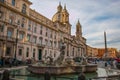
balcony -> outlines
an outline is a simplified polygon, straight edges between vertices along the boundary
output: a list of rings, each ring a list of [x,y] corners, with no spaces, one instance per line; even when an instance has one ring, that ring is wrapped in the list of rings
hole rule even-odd
[[[38,48],[45,48],[45,45],[43,44],[38,43],[38,45],[37,43]]]
[[[0,40],[5,41],[15,42],[16,40],[16,38],[6,36],[2,35],[0,35]]]

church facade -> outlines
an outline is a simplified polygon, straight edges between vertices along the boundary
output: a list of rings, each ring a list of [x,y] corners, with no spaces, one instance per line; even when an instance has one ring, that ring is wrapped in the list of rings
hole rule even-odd
[[[75,35],[71,35],[71,28],[72,26],[69,21],[69,14],[66,8],[66,6],[62,7],[60,3],[57,8],[57,12],[54,14],[52,19],[51,20],[32,9],[31,10],[30,5],[33,3],[28,0],[0,0],[0,56],[5,57],[10,57],[24,60],[28,59],[33,58],[37,60],[44,60],[49,56],[53,57],[55,59],[59,56],[60,52],[61,43],[64,43],[66,48],[65,49],[65,56],[66,58],[70,57],[74,58],[75,57],[80,57],[86,55],[86,40],[82,35],[82,27],[79,21],[79,19],[76,23],[76,33]]]

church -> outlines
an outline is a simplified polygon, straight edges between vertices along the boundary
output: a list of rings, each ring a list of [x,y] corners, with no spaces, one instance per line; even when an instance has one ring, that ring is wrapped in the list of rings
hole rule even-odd
[[[71,27],[75,27],[71,25],[69,21],[69,13],[66,7],[66,5],[62,6],[60,2],[58,6],[57,5],[57,10],[55,14],[54,13],[52,19],[49,19],[43,15],[42,15],[36,11],[30,8],[30,6],[33,3],[28,0],[0,0],[0,57],[10,57],[23,60],[29,59],[33,58],[38,61],[40,60],[44,60],[49,56],[55,59],[60,55],[60,48],[62,44],[60,43],[64,43],[66,48],[65,49],[65,58],[72,58],[84,56],[86,55],[86,50],[87,46],[86,44],[86,40],[82,35],[82,27],[79,20],[76,23],[76,31],[75,35],[72,35],[71,32]]]

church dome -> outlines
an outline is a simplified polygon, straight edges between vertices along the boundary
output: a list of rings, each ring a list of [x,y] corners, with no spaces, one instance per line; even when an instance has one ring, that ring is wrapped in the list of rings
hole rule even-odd
[[[57,8],[57,11],[52,18],[52,20],[53,22],[58,21],[60,21],[61,17],[62,7],[60,2]]]
[[[52,21],[55,22],[56,21],[60,21],[59,17],[60,19],[60,12],[56,12],[58,13],[54,14],[53,18],[52,16]]]

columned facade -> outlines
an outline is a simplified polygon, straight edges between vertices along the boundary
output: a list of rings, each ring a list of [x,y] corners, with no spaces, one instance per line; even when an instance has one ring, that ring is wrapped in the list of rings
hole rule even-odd
[[[28,0],[13,0],[16,2],[14,2],[11,0],[1,0],[0,3],[0,56],[6,57],[10,57],[24,60],[33,58],[37,60],[44,60],[49,56],[53,57],[55,59],[59,56],[60,52],[60,47],[62,42],[64,42],[66,47],[65,56],[68,57],[80,57],[86,53],[86,40],[83,36],[82,38],[82,28],[79,21],[78,22],[76,25],[76,35],[71,35],[71,29],[72,25],[69,22],[69,14],[65,4],[64,8],[63,9],[60,3],[58,7],[57,8],[57,13],[53,16],[52,20],[49,19],[29,7],[33,4]]]

